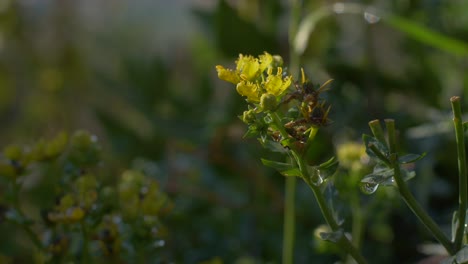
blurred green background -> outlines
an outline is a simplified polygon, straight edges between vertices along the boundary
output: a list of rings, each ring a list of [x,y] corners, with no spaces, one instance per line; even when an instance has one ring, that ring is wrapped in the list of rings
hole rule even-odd
[[[289,54],[288,33],[290,1],[272,0],[218,1],[214,0],[140,1],[119,0],[107,1],[69,1],[0,0],[0,147],[13,143],[28,144],[44,137],[51,137],[61,131],[87,130],[98,136],[103,147],[103,161],[110,174],[119,174],[127,167],[144,167],[150,176],[156,178],[174,202],[174,210],[164,221],[169,233],[161,258],[162,263],[196,263],[218,259],[230,263],[280,263],[282,241],[283,176],[261,166],[260,157],[269,155],[252,139],[241,139],[246,128],[237,117],[245,108],[245,103],[232,86],[217,79],[215,65],[232,65],[239,53],[257,55],[265,51],[283,56],[287,65]],[[317,21],[301,63],[312,82],[321,83],[332,77],[335,81],[326,96],[332,105],[332,125],[320,131],[315,154],[318,162],[329,158],[340,143],[359,140],[362,133],[368,133],[367,122],[373,119],[395,118],[399,129],[402,149],[414,153],[428,152],[428,156],[417,164],[418,175],[411,182],[411,187],[418,199],[438,223],[446,223],[444,230],[449,231],[452,212],[457,206],[457,172],[449,100],[452,95],[462,95],[465,109],[468,105],[465,95],[468,88],[468,1],[417,0],[367,1],[356,1],[392,15],[392,19],[369,23],[362,14],[337,13]],[[432,240],[399,198],[384,189],[373,196],[362,196],[363,204],[377,198],[384,200],[370,212],[365,237],[364,255],[380,263],[412,263],[425,257],[418,249],[421,244]],[[295,254],[296,263],[332,263],[336,258],[333,247],[320,243],[314,235],[314,229],[323,222],[312,194],[302,182],[297,189],[297,234]],[[303,16],[316,11],[321,7],[334,5],[335,1],[303,1]],[[351,213],[342,205],[342,215],[345,220]]]

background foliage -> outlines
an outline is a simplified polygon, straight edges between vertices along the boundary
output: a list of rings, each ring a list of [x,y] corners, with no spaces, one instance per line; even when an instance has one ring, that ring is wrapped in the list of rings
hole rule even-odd
[[[165,260],[187,263],[224,260],[229,263],[278,262],[281,258],[283,177],[262,165],[258,157],[267,155],[255,141],[241,139],[246,128],[237,117],[244,108],[242,100],[230,86],[216,79],[214,65],[231,63],[240,53],[258,55],[265,51],[282,55],[288,63],[287,29],[289,14],[287,1],[127,1],[14,1],[2,0],[0,7],[0,147],[15,143],[29,145],[42,138],[50,138],[62,131],[85,129],[98,136],[102,145],[102,178],[108,183],[117,182],[119,175],[128,168],[143,170],[150,177],[158,181],[173,203],[172,212],[163,218],[168,234],[164,248],[154,261]],[[416,178],[411,183],[411,188],[436,221],[449,224],[456,201],[456,152],[450,124],[449,99],[452,95],[464,96],[468,87],[467,54],[463,48],[468,41],[467,3],[461,0],[449,1],[392,0],[388,1],[356,1],[393,15],[395,19],[389,22],[368,23],[362,14],[333,14],[317,22],[302,60],[306,72],[313,82],[321,83],[332,77],[335,81],[327,97],[332,106],[333,124],[319,133],[315,156],[318,161],[324,161],[334,153],[339,144],[358,140],[371,119],[395,118],[400,132],[401,148],[413,153],[429,152],[418,164]],[[418,249],[421,244],[432,240],[425,230],[414,230],[418,222],[390,189],[380,188],[376,197],[360,196],[370,212],[365,234],[364,254],[381,263],[410,263],[425,257]],[[313,231],[323,222],[308,188],[300,184],[297,195],[297,234],[295,256],[297,263],[306,263],[313,259],[326,263],[334,260],[333,247],[317,240]],[[346,178],[346,170],[336,176],[339,194],[332,194],[334,201],[345,200],[348,193],[358,191],[339,181]],[[0,254],[15,260],[23,257],[16,248],[1,243]],[[335,1],[304,1],[304,15]],[[462,48],[457,50],[446,37],[461,40]],[[346,207],[337,205],[343,218],[350,217]],[[10,234],[8,240],[21,240],[21,235]],[[397,18],[406,18],[406,25]]]

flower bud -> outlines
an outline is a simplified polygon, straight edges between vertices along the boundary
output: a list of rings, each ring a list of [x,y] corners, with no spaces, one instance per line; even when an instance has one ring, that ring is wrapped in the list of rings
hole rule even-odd
[[[244,111],[242,117],[242,121],[248,125],[254,123],[256,119],[255,113],[254,110],[250,109],[251,110]]]
[[[276,109],[277,105],[277,100],[275,96],[272,94],[266,93],[262,95],[260,99],[260,105],[263,111],[272,111]]]

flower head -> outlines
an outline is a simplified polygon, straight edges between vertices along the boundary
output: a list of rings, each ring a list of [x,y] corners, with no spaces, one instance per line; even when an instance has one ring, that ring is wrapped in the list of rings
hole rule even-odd
[[[277,70],[277,74],[275,75],[272,74],[272,69],[270,68],[268,72],[268,76],[265,83],[265,90],[269,93],[274,95],[277,96],[281,95],[291,84],[291,77],[289,76],[283,78],[282,73],[282,68],[278,66]]]
[[[243,96],[246,96],[249,101],[254,102],[259,102],[260,94],[260,88],[258,84],[252,82],[246,81],[242,81],[237,84],[236,89],[239,94]]]
[[[239,75],[234,71],[230,69],[227,69],[220,65],[218,65],[217,64],[216,69],[218,73],[218,78],[222,80],[236,84],[241,81]]]
[[[283,69],[279,67],[282,63],[281,57],[277,56],[273,56],[266,52],[263,54],[258,56],[258,58],[248,55],[240,54],[238,59],[236,61],[236,70],[228,69],[220,65],[216,66],[218,77],[223,80],[236,84],[236,89],[239,94],[247,97],[247,100],[252,103],[259,103],[262,95],[267,93],[277,97],[283,94],[283,92],[291,85],[291,76],[284,76]],[[273,74],[273,68],[277,69],[275,74]]]
[[[241,54],[240,53],[239,58],[236,62],[236,69],[241,79],[250,81],[254,79],[257,76],[260,71],[260,64],[257,58],[255,58],[251,55],[245,56]]]

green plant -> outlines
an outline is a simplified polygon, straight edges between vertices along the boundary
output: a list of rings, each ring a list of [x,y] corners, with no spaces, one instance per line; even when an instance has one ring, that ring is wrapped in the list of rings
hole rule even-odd
[[[149,258],[154,258],[158,248],[164,246],[165,230],[160,218],[169,210],[171,206],[166,194],[161,191],[157,182],[137,170],[126,170],[119,179],[106,183],[102,176],[104,172],[100,154],[100,147],[95,136],[83,131],[76,131],[69,140],[66,133],[61,133],[52,140],[40,140],[31,147],[12,145],[5,148],[0,163],[0,174],[2,193],[0,197],[2,211],[0,227],[13,226],[13,231],[22,231],[28,240],[23,241],[21,234],[17,236],[10,236],[10,242],[20,248],[25,247],[31,242],[34,246],[34,251],[22,256],[11,256],[12,261],[27,261],[34,258],[37,263],[52,263],[70,261],[78,261],[82,263],[99,263],[106,262],[113,263],[131,260],[137,260],[143,263]],[[27,186],[34,186],[35,190],[30,190]]]
[[[319,233],[321,238],[338,244],[341,250],[352,257],[357,263],[367,263],[359,251],[360,241],[359,230],[354,230],[354,237],[349,238],[344,230],[341,219],[326,200],[323,190],[325,186],[333,188],[329,179],[335,172],[339,164],[334,157],[323,163],[319,164],[309,156],[318,129],[331,123],[328,116],[331,107],[320,95],[327,89],[328,81],[321,85],[314,85],[306,78],[303,69],[300,82],[294,81],[282,67],[282,58],[265,53],[257,58],[240,54],[235,69],[227,69],[222,66],[216,66],[219,78],[235,84],[237,92],[246,98],[249,107],[240,118],[248,127],[245,137],[257,137],[263,147],[280,154],[288,161],[284,162],[274,161],[262,158],[262,163],[275,169],[286,177],[299,177],[309,186],[313,193],[324,218],[328,225],[329,231]],[[360,186],[364,193],[373,194],[380,185],[395,186],[403,199],[418,218],[452,257],[448,262],[461,263],[466,261],[464,244],[465,226],[458,223],[466,223],[467,197],[466,159],[464,139],[464,131],[459,97],[451,97],[454,118],[453,118],[458,151],[459,179],[459,209],[454,215],[452,241],[447,237],[414,198],[406,182],[415,176],[415,172],[407,164],[414,163],[425,155],[408,154],[402,155],[398,152],[395,122],[390,119],[385,120],[387,136],[377,119],[368,123],[374,136],[363,135],[363,139],[367,153],[375,165],[373,171],[360,180]],[[283,263],[292,263],[292,256],[289,251],[284,251],[288,256],[283,258]],[[359,221],[364,220],[360,218],[354,219],[355,229],[363,228]],[[285,232],[291,229],[286,226],[293,223],[285,223]],[[290,241],[283,246],[289,246],[294,242]],[[291,239],[286,235],[284,239]]]

